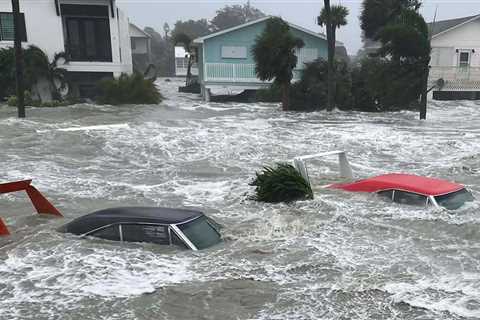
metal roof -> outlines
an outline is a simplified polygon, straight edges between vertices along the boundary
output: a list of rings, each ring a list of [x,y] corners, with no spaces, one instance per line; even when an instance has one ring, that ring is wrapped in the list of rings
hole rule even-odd
[[[211,38],[231,32],[242,28],[262,22],[274,17],[272,16],[267,16],[236,26],[223,30],[204,36],[194,39],[193,43],[199,44],[204,42],[204,40]],[[285,21],[291,28],[296,29],[303,32],[318,38],[325,40],[328,40],[325,34],[317,33],[307,29],[291,23],[287,21]],[[336,46],[343,46],[343,43],[337,41]]]
[[[471,16],[453,19],[439,21],[428,23],[429,30],[433,37],[437,36],[465,24],[480,18],[480,15],[473,15],[475,16]]]
[[[465,187],[459,184],[439,179],[407,174],[401,174],[396,173],[392,174],[387,174],[350,183],[342,184],[334,184],[329,187],[355,192],[378,192],[384,190],[400,190],[420,194],[427,196],[437,196],[450,193],[461,190]]]

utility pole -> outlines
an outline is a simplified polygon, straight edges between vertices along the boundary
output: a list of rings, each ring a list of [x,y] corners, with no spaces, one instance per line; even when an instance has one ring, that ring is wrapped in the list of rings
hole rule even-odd
[[[324,0],[325,13],[327,17],[326,26],[327,37],[328,49],[328,89],[327,110],[330,111],[334,109],[335,105],[335,72],[334,68],[335,50],[335,41],[333,37],[334,31],[332,27],[332,20],[331,13],[330,0]]]
[[[16,89],[18,117],[21,118],[25,118],[24,91],[24,68],[23,53],[21,45],[21,30],[24,28],[21,28],[21,18],[19,6],[19,0],[12,0],[12,9],[14,24],[14,41],[15,61],[16,65],[15,69],[16,81]]]
[[[425,68],[424,73],[422,93],[420,105],[420,120],[426,120],[427,112],[427,99],[429,90],[428,89],[428,81],[430,68],[429,65],[431,59],[430,55],[432,54],[430,53],[429,57],[428,57],[426,62],[425,60]],[[430,49],[431,47],[431,43],[432,37],[435,27],[436,20],[438,8],[438,5],[437,5],[432,25],[432,27],[429,33],[429,40],[428,38]]]

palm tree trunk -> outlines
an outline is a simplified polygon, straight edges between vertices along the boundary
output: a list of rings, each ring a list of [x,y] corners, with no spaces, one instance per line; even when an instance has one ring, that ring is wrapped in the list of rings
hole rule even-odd
[[[283,111],[288,111],[289,107],[289,97],[290,87],[290,83],[283,83],[282,86],[282,107]]]
[[[189,86],[191,83],[192,74],[191,73],[192,60],[192,56],[190,54],[188,58],[187,69],[186,82],[186,86]]]
[[[15,60],[16,66],[15,70],[16,80],[17,109],[19,118],[25,118],[24,93],[23,68],[24,70],[23,53],[21,44],[20,21],[19,0],[12,0],[12,9],[14,21],[14,38]]]
[[[334,59],[335,47],[334,30],[332,24],[330,2],[330,0],[324,0],[325,11],[327,16],[326,28],[327,32],[328,54],[328,89],[327,110],[329,111],[333,110],[334,106],[334,95],[335,85],[334,80],[335,82],[334,76],[335,78],[334,71]]]

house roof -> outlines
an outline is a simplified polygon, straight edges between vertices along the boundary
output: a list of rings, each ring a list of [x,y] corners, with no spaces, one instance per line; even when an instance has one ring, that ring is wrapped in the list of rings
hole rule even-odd
[[[475,20],[480,18],[480,15],[473,15],[475,16],[471,16],[453,19],[439,21],[428,23],[428,26],[432,37],[435,37],[461,26]]]
[[[266,16],[240,25],[216,32],[205,36],[194,39],[193,43],[199,44],[203,43],[204,40],[219,36],[233,31],[265,21],[274,17],[272,16]],[[299,26],[291,23],[287,21],[284,21],[292,28],[298,30],[318,38],[325,40],[328,38],[323,34],[314,32],[305,28]],[[337,41],[336,46],[343,46],[343,43]]]
[[[436,196],[458,191],[464,188],[462,185],[444,180],[408,174],[401,174],[396,173],[392,174],[387,174],[350,183],[342,184],[334,184],[329,187],[355,192],[377,192],[385,190],[399,190],[421,194],[427,196]]]
[[[129,33],[130,37],[139,38],[151,38],[151,36],[133,23],[129,23]]]

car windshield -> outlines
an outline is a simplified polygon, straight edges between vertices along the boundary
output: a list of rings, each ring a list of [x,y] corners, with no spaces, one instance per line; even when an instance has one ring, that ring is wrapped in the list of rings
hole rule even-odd
[[[207,216],[202,216],[190,222],[184,224],[178,225],[179,228],[195,246],[199,250],[212,246],[220,242],[221,240],[219,232],[209,222]]]
[[[470,192],[465,189],[461,189],[461,190],[455,192],[440,196],[436,196],[435,199],[438,204],[439,205],[446,208],[447,209],[451,210],[455,210],[461,207],[465,202],[469,202],[474,200],[473,196]]]

